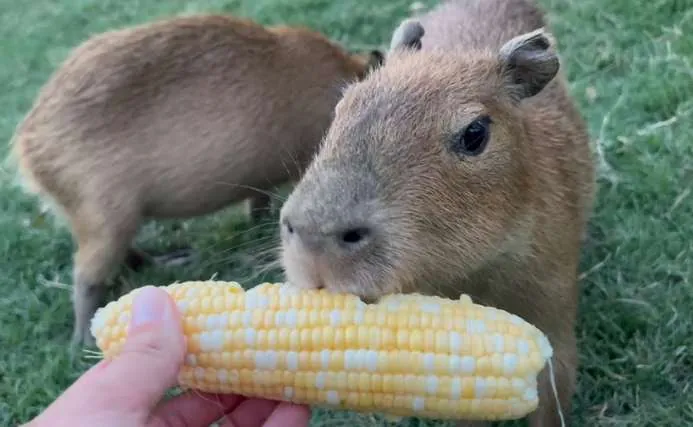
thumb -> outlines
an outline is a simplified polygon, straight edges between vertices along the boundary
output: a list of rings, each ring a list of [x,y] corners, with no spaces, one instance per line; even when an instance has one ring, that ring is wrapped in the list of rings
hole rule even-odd
[[[140,289],[134,297],[131,310],[131,321],[127,338],[119,355],[100,370],[100,381],[113,398],[112,404],[120,409],[147,413],[160,401],[167,389],[176,385],[178,372],[183,363],[185,354],[185,343],[180,315],[175,304],[166,291],[156,287],[148,286]]]

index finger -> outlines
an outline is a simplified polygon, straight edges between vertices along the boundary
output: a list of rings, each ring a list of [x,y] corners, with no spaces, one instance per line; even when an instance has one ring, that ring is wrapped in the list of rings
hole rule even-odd
[[[306,406],[285,402],[281,402],[262,399],[247,399],[234,410],[228,413],[221,427],[301,427],[309,425],[311,414],[310,409]]]
[[[308,426],[311,418],[311,412],[309,407],[305,405],[301,405],[285,402],[281,402],[276,408],[264,424],[264,427],[299,427]]]
[[[153,412],[147,427],[192,426],[190,427],[207,426],[223,417],[225,414],[235,409],[245,400],[242,396],[231,394],[224,395],[198,392],[194,391],[189,391],[184,394],[180,395],[160,404]]]

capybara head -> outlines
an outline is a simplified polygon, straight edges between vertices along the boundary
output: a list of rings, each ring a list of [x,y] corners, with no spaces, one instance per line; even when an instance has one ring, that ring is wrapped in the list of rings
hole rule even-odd
[[[363,80],[348,87],[336,108],[335,117],[316,158],[281,209],[282,261],[287,281],[295,286],[349,292],[370,300],[392,292],[423,291],[428,285],[434,289],[464,278],[488,262],[522,245],[523,232],[533,220],[529,200],[535,180],[534,157],[548,154],[535,152],[531,139],[543,137],[526,127],[519,105],[540,92],[557,75],[559,63],[548,34],[540,30],[515,37],[496,51],[444,51],[422,47],[423,27],[416,21],[405,21],[394,34],[386,63]]]

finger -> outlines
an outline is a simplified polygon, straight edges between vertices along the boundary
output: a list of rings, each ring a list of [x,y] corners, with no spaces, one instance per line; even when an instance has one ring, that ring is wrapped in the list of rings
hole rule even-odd
[[[155,409],[148,425],[152,427],[181,426],[206,426],[220,419],[227,413],[234,410],[244,401],[243,397],[236,395],[220,395],[196,392],[191,391],[162,403]]]
[[[177,376],[184,359],[185,349],[181,320],[174,302],[163,289],[148,286],[138,290],[133,301],[132,312],[132,320],[126,341],[120,354],[89,377],[90,383],[99,383],[99,388],[93,387],[92,393],[106,393],[111,397],[110,408],[116,410],[126,410],[147,413],[159,402],[166,390],[177,384]]]
[[[299,405],[291,403],[281,402],[276,408],[266,421],[263,427],[280,427],[289,426],[293,427],[308,426],[311,418],[311,412],[309,407],[305,405]]]
[[[223,427],[258,427],[262,426],[272,413],[279,403],[275,401],[260,399],[247,399],[242,402],[235,410],[227,414],[224,421]]]

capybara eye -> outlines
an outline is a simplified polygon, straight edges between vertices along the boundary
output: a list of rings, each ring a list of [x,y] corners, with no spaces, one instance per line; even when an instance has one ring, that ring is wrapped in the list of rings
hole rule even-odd
[[[369,230],[365,228],[354,228],[346,231],[342,233],[341,238],[342,241],[347,244],[355,244],[361,242],[364,238],[368,237]]]
[[[491,122],[490,118],[487,116],[482,116],[473,121],[457,135],[453,144],[453,150],[458,153],[469,156],[475,156],[481,154],[486,147],[489,137],[489,126]]]

